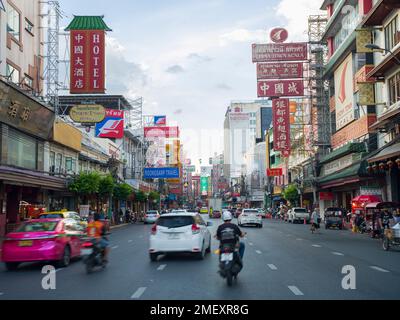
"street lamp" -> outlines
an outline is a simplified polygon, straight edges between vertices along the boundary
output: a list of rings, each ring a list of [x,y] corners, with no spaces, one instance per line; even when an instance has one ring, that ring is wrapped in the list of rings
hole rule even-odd
[[[386,52],[392,55],[398,65],[400,65],[400,60],[394,55],[392,51],[385,48],[382,48],[377,45],[373,44],[368,44],[364,46],[368,49],[369,49],[382,52]]]

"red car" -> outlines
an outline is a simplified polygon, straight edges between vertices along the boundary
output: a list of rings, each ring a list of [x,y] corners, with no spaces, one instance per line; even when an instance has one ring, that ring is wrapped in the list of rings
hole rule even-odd
[[[73,219],[38,219],[24,222],[16,231],[7,234],[2,247],[2,261],[5,263],[8,270],[16,270],[21,263],[26,262],[34,262],[55,261],[59,267],[64,267],[68,266],[72,258],[79,257],[81,253],[81,239],[85,234],[83,228]]]

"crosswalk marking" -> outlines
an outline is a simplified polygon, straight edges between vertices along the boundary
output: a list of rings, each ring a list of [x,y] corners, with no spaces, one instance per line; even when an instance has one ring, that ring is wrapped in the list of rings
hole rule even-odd
[[[272,270],[277,270],[277,267],[276,266],[272,264],[268,264],[268,267]]]
[[[288,286],[289,289],[297,296],[303,296],[304,294],[295,286]]]

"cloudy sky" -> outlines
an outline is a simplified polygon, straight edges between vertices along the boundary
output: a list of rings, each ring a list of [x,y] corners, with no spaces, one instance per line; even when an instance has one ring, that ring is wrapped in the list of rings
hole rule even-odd
[[[207,159],[216,152],[223,152],[223,122],[226,109],[232,100],[256,100],[256,69],[251,60],[251,43],[267,42],[269,31],[272,27],[283,26],[289,29],[290,41],[305,40],[307,32],[307,15],[316,13],[323,0],[170,0],[60,0],[62,10],[65,16],[62,25],[66,26],[74,15],[105,15],[104,19],[113,31],[108,33],[107,46],[107,94],[124,94],[131,98],[144,97],[144,114],[149,115],[156,114],[167,115],[169,124],[178,124],[182,131],[182,140],[188,155],[197,164],[199,158]]]

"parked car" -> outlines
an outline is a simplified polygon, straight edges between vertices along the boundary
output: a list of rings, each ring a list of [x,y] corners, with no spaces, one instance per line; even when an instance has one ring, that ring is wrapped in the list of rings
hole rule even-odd
[[[205,254],[211,252],[211,234],[207,227],[212,225],[210,222],[205,222],[199,213],[185,213],[167,214],[160,217],[153,226],[151,230],[149,254],[151,261],[156,261],[159,255],[163,254],[180,252],[185,253],[193,253],[197,258],[201,259],[205,258]]]
[[[160,216],[159,212],[156,210],[148,210],[145,215],[144,218],[144,224],[151,224],[155,223],[155,222]]]
[[[80,224],[74,219],[37,219],[24,222],[17,230],[6,235],[2,248],[2,261],[5,263],[8,270],[16,270],[21,263],[28,262],[51,261],[56,262],[57,266],[62,267],[68,266],[72,258],[79,257],[81,248],[81,239],[85,234],[85,232]]]
[[[288,212],[288,216],[287,221],[293,223],[299,222],[303,223],[305,218],[307,224],[311,223],[310,222],[310,216],[309,212],[304,208],[297,207],[290,209]]]
[[[248,225],[255,225],[261,229],[263,225],[262,218],[261,214],[259,213],[257,209],[243,209],[243,210],[239,217],[238,218],[238,224],[239,226]]]
[[[76,212],[74,211],[54,211],[52,212],[45,212],[39,215],[39,219],[55,219],[59,218],[64,219],[73,219],[75,220],[86,229],[88,222]]]
[[[208,214],[208,208],[206,207],[202,207],[200,210],[200,214]]]

